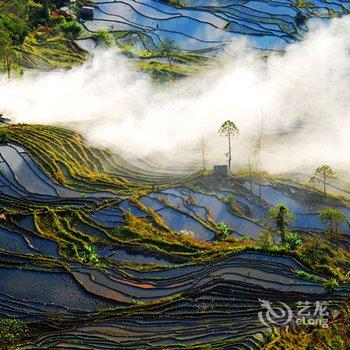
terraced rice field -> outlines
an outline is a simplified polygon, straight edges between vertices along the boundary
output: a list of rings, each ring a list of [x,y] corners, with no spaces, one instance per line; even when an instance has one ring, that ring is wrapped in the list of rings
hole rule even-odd
[[[219,350],[278,349],[277,340],[287,338],[288,348],[294,348],[296,336],[312,333],[298,344],[299,349],[315,350],[322,339],[329,349],[344,350],[350,348],[350,200],[349,183],[339,179],[327,185],[329,196],[306,184],[310,176],[297,173],[274,177],[257,169],[242,169],[233,176],[215,176],[211,170],[188,165],[164,166],[161,159],[124,159],[123,155],[91,145],[79,134],[64,127],[20,124],[0,124],[0,349],[106,349],[175,349]],[[332,18],[346,16],[350,11],[350,0],[113,0],[21,2],[0,0],[1,20],[1,34],[27,26],[23,40],[4,49],[15,51],[13,69],[66,69],[82,63],[94,49],[115,45],[143,71],[149,73],[158,84],[193,75],[208,67],[221,65],[221,52],[243,39],[264,59],[275,51],[279,57],[289,45],[304,39],[314,19],[326,23]],[[296,316],[301,304],[325,302],[330,311],[326,320],[334,331],[330,338],[326,330],[298,325]],[[12,347],[4,346],[6,323],[20,319],[29,331]],[[346,218],[338,223],[320,221],[319,212],[328,208],[339,210]],[[270,214],[282,204],[292,213],[290,222]],[[93,20],[82,20],[79,16],[80,6],[92,6]],[[285,312],[294,314],[286,323],[282,323]],[[14,41],[12,32],[7,41]]]
[[[259,307],[257,297],[269,297],[278,291],[279,295],[288,299],[287,292],[293,291],[294,298],[322,298],[323,288],[314,283],[306,284],[294,278],[292,270],[299,267],[293,260],[255,254],[240,254],[224,262],[210,267],[196,266],[166,270],[162,272],[139,273],[134,276],[139,282],[127,287],[114,282],[107,288],[121,288],[123,295],[132,293],[133,297],[138,298],[158,300],[172,293],[187,293],[187,299],[181,298],[144,308],[127,317],[123,316],[123,311],[118,311],[113,316],[97,322],[91,322],[84,326],[78,326],[64,332],[58,337],[53,333],[38,339],[37,344],[43,347],[66,347],[95,349],[104,348],[116,349],[120,347],[125,348],[138,348],[141,335],[144,348],[164,347],[177,348],[187,345],[197,349],[208,343],[213,344],[214,348],[226,348],[224,344],[234,344],[235,348],[257,348],[261,341],[262,327],[255,322],[254,317]],[[96,286],[90,285],[91,281],[86,279],[80,275],[85,287],[97,294],[103,294],[101,284],[106,284],[101,277],[96,276]],[[28,343],[25,348],[35,348],[34,344]],[[250,270],[250,277],[246,276],[246,269]],[[112,294],[120,300],[121,296]],[[130,269],[127,274],[134,273]],[[220,282],[212,283],[215,279]],[[257,264],[253,269],[252,264]]]
[[[256,241],[262,231],[268,228],[268,209],[283,202],[295,213],[296,219],[292,226],[295,231],[312,234],[324,232],[325,228],[316,220],[319,209],[332,205],[339,208],[349,217],[348,201],[326,196],[304,186],[266,178],[260,188],[246,179],[218,179],[212,176],[171,174],[171,168],[158,173],[138,169],[105,150],[97,150],[88,146],[80,136],[63,129],[34,126],[9,126],[2,129],[8,141],[0,146],[1,163],[0,188],[1,211],[0,232],[0,318],[20,318],[36,329],[30,338],[24,339],[18,349],[132,349],[179,348],[204,349],[207,345],[214,349],[257,349],[263,346],[268,328],[259,321],[257,313],[263,309],[258,299],[284,302],[294,309],[297,301],[331,300],[335,303],[349,296],[350,286],[345,281],[331,294],[325,286],[326,274],[312,270],[286,251],[268,251],[258,248]],[[227,226],[230,234],[223,240],[218,227],[221,222]],[[299,271],[308,271],[316,276],[312,281],[300,276]],[[341,227],[345,238],[350,233],[348,223]],[[59,157],[66,152],[70,155],[65,162]],[[44,153],[39,145],[39,141],[46,144]],[[74,157],[79,148],[80,158]],[[75,169],[85,169],[79,174]]]
[[[141,46],[150,51],[154,51],[162,42],[172,41],[177,48],[187,51],[207,51],[220,47],[236,38],[248,38],[256,48],[267,50],[282,50],[289,44],[301,39],[307,31],[307,20],[314,18],[320,18],[325,21],[336,16],[341,16],[349,13],[350,7],[349,2],[345,0],[328,1],[324,0],[296,1],[289,0],[279,1],[262,1],[258,0],[246,1],[227,0],[223,1],[214,1],[188,0],[184,1],[136,0],[113,1],[95,0],[90,2],[94,9],[94,21],[85,21],[84,25],[89,32],[95,33],[99,30],[106,30],[122,37],[124,42],[138,39]],[[86,39],[80,41],[80,45],[89,51],[94,47],[93,41]]]

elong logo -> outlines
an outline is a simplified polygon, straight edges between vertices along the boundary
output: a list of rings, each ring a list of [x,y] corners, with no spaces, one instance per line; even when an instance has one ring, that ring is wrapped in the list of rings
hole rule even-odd
[[[287,327],[293,319],[297,325],[318,326],[324,328],[328,328],[328,323],[329,313],[327,309],[329,304],[327,301],[317,301],[313,302],[307,301],[298,301],[296,304],[297,310],[294,314],[290,306],[283,302],[279,302],[273,303],[266,300],[259,299],[260,304],[265,310],[258,313],[259,320],[264,325],[268,327]]]

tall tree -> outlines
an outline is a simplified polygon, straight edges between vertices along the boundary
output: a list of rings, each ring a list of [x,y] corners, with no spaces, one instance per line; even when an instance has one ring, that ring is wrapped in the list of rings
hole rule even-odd
[[[10,34],[5,30],[0,30],[0,68],[7,73],[8,78],[12,77],[11,76],[11,72],[14,68],[18,66],[19,56],[19,54],[16,49],[12,41]]]
[[[294,219],[294,215],[286,206],[281,204],[282,205],[278,205],[275,207],[270,209],[268,213],[270,219],[272,219],[274,223],[274,225],[277,231],[280,235],[282,239],[283,244],[284,243],[288,226]]]
[[[259,131],[258,137],[255,145],[254,154],[255,154],[256,170],[258,178],[258,186],[260,202],[262,203],[261,184],[261,172],[259,168],[260,168],[261,158],[261,153],[263,145],[262,141],[264,122],[264,115],[262,111],[261,115]]]
[[[331,167],[331,166],[324,164],[316,169],[314,174],[311,178],[310,181],[311,183],[322,182],[323,184],[323,191],[325,195],[326,193],[326,185],[329,180],[336,178],[336,174]]]
[[[200,141],[197,146],[196,146],[194,150],[199,153],[201,154],[203,168],[205,171],[206,167],[206,155],[209,150],[210,150],[208,144],[207,140],[203,137],[202,137]]]
[[[253,191],[253,182],[252,175],[251,160],[250,156],[248,156],[248,164],[249,178],[249,182],[250,190]]]
[[[340,224],[347,222],[347,218],[343,212],[336,208],[329,208],[322,210],[318,215],[320,222],[328,226],[328,231],[331,236],[331,237],[335,237],[339,232],[339,228]]]
[[[239,130],[235,123],[230,120],[228,120],[223,123],[218,131],[221,136],[227,137],[228,141],[228,151],[226,155],[228,159],[228,167],[230,173],[231,171],[232,151],[231,143],[233,137],[239,134]]]

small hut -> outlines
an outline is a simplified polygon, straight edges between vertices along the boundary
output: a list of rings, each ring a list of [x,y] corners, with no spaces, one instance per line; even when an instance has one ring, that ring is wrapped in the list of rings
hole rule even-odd
[[[307,19],[307,18],[303,13],[299,12],[295,17],[295,21],[297,25],[304,25]]]
[[[80,9],[80,18],[83,20],[93,20],[94,18],[94,9],[93,7],[85,6]]]
[[[228,166],[226,165],[215,165],[214,168],[214,175],[218,177],[227,177],[228,175]]]

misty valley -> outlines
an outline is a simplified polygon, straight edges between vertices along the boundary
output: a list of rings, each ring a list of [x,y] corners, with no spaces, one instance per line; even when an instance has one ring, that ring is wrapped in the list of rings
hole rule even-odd
[[[346,350],[350,348],[350,98],[349,61],[350,7],[348,0],[223,1],[211,0],[133,0],[113,1],[91,0],[0,0],[0,349],[118,349],[255,349]]]

